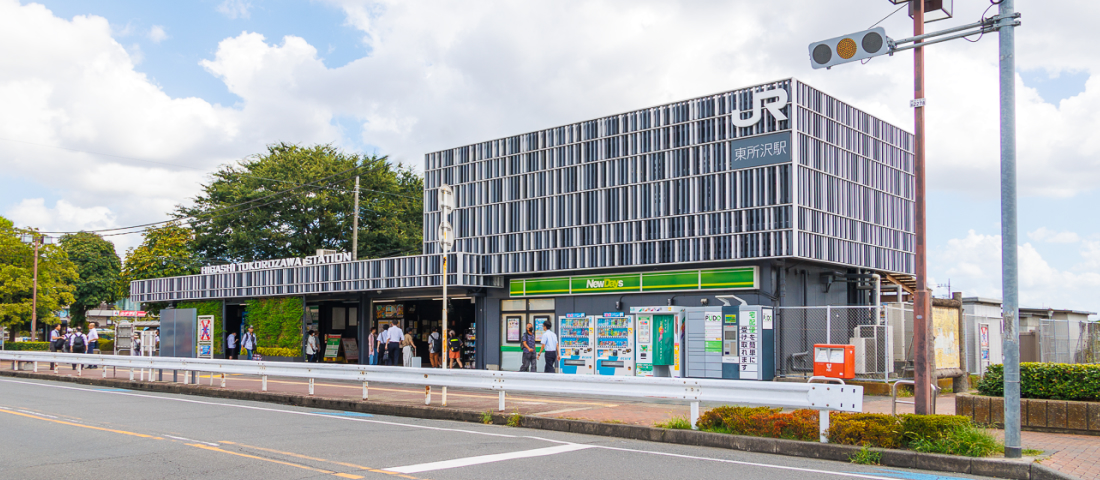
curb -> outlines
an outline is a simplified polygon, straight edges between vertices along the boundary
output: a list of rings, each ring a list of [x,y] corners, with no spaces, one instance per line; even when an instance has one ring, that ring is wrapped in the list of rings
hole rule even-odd
[[[523,416],[520,425],[527,428],[693,446],[720,448],[750,452],[847,462],[861,448],[853,446],[734,435],[706,432],[533,416]],[[121,388],[138,391],[159,392],[271,403],[322,409],[416,418],[482,423],[482,413],[442,407],[378,403],[281,393],[224,389],[217,387],[160,382],[156,383],[88,377],[64,377],[20,371],[0,370],[0,376],[56,381]],[[921,453],[906,450],[872,449],[882,454],[881,466],[978,475],[1017,480],[1080,480],[1037,463]],[[492,413],[493,425],[506,425],[511,414]]]

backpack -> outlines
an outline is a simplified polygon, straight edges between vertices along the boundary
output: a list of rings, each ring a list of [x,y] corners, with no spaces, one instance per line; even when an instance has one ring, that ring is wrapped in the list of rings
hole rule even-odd
[[[83,351],[85,347],[84,337],[80,335],[75,335],[73,340],[72,351],[75,352],[79,351]]]
[[[441,335],[433,334],[432,339],[432,349],[437,353],[441,352],[442,348],[442,344]]]

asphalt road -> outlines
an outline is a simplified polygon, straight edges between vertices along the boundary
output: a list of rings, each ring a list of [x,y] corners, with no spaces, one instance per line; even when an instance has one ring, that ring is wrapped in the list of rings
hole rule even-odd
[[[391,478],[424,479],[661,479],[743,478],[777,480],[841,479],[846,478],[927,480],[982,477],[958,476],[708,448],[672,445],[498,426],[326,411],[269,404],[103,388],[56,382],[0,378],[0,479],[123,479],[178,478],[221,479],[258,478],[268,479]]]

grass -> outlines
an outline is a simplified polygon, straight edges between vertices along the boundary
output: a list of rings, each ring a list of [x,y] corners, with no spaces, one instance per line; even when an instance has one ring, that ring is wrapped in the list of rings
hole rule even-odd
[[[601,423],[612,424],[626,424],[626,422],[620,420],[614,419],[610,419],[606,420],[602,420]]]
[[[481,420],[483,424],[492,424],[493,422],[492,411],[490,410],[486,410],[486,411],[482,413]]]
[[[1040,456],[1044,453],[1042,450],[1030,449],[1026,449],[1026,448],[1022,450],[1022,455],[1028,457]]]
[[[656,427],[670,429],[686,429],[690,430],[692,427],[690,420],[685,416],[674,416],[664,422],[658,422],[654,424]]]
[[[924,438],[917,438],[910,442],[909,447],[917,452],[946,454],[973,457],[985,457],[1003,451],[1004,446],[984,429],[976,426],[960,426],[941,438],[933,440],[928,440]]]
[[[865,444],[856,454],[848,456],[851,463],[866,465],[880,465],[882,453],[878,452],[872,450]]]
[[[518,411],[514,411],[509,417],[506,423],[507,426],[512,427],[520,427],[522,422],[522,415]]]
[[[914,392],[911,386],[907,385],[902,385],[897,388],[897,397],[902,398],[908,398],[914,396]]]

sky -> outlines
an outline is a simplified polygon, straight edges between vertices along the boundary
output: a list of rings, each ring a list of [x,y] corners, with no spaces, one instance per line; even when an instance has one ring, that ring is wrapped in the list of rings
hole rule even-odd
[[[73,0],[0,0],[0,214],[21,225],[52,231],[106,228],[163,221],[176,205],[190,201],[216,167],[259,153],[270,143],[331,143],[352,151],[383,155],[421,171],[425,153],[793,76],[868,112],[912,132],[912,54],[906,53],[815,71],[808,64],[808,43],[866,29],[896,9],[887,0],[782,0],[756,1],[574,0],[532,1],[201,0],[177,2]],[[1021,303],[1028,306],[1100,311],[1100,135],[1100,52],[1092,47],[1100,37],[1089,19],[1100,14],[1100,2],[1017,0],[1023,24],[1016,32]],[[997,35],[991,34],[973,43],[958,40],[926,48],[930,279],[937,297],[953,292],[1000,299],[1000,248]],[[989,0],[956,0],[954,18],[926,25],[929,31],[978,21]],[[913,25],[903,10],[880,23],[893,39],[910,36]],[[138,235],[109,237],[121,254],[141,241]]]

